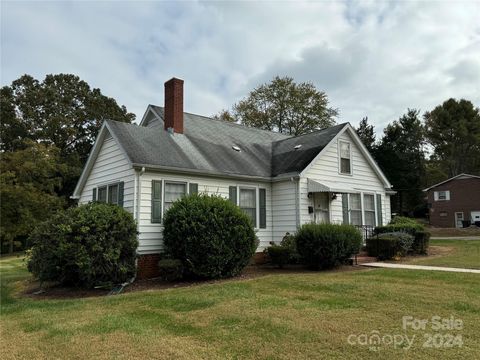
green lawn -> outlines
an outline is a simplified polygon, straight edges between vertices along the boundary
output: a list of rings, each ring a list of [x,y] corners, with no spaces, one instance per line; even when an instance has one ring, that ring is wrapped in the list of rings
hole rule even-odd
[[[37,359],[41,358],[86,359],[178,358],[183,359],[377,359],[477,359],[480,352],[480,275],[470,274],[379,269],[338,272],[320,272],[271,275],[248,280],[240,280],[175,289],[135,292],[115,296],[73,300],[35,300],[19,297],[19,293],[29,277],[19,259],[8,258],[0,260],[2,286],[0,359]],[[423,348],[425,331],[402,330],[402,316],[429,319],[435,315],[445,318],[452,316],[463,321],[463,329],[441,333],[461,334],[463,341],[462,348]],[[415,335],[414,346],[408,350],[405,345],[395,349],[391,344],[374,351],[363,345],[349,345],[349,335],[371,334],[378,330],[381,335]]]
[[[463,268],[480,269],[480,240],[431,240],[431,246],[439,247],[440,252],[445,252],[445,254],[440,256],[421,257],[409,260],[408,263],[419,265],[430,265],[435,266],[456,267]]]

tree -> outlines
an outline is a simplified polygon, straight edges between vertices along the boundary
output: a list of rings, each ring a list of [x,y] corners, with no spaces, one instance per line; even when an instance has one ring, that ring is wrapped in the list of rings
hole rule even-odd
[[[232,118],[236,122],[249,126],[267,130],[275,131],[296,136],[327,127],[335,123],[334,119],[338,114],[338,110],[328,107],[328,96],[323,92],[318,91],[312,83],[295,83],[292,77],[280,77],[276,76],[270,83],[261,85],[250,92],[248,96],[233,106],[232,111],[226,115],[224,110],[215,117]]]
[[[440,164],[449,177],[464,173],[480,174],[480,112],[479,108],[475,108],[472,102],[462,99],[458,101],[451,98],[424,115],[426,131],[426,138],[433,148],[433,156]]]
[[[222,109],[221,111],[216,114],[212,115],[212,118],[216,120],[218,120],[235,123],[236,121],[235,119],[229,111],[225,109]]]
[[[37,223],[46,219],[53,213],[62,208],[65,204],[63,199],[57,196],[57,192],[62,183],[62,175],[69,172],[68,165],[61,162],[59,149],[51,145],[41,144],[28,140],[24,145],[25,149],[2,153],[0,164],[0,198],[1,224],[0,222],[2,253],[6,247],[11,252],[24,247],[26,238]]]
[[[63,185],[59,187],[58,194],[68,198],[72,191],[93,144],[96,136],[104,120],[109,119],[131,123],[136,116],[128,112],[124,106],[119,106],[114,99],[104,96],[99,89],[91,89],[89,85],[77,76],[69,74],[47,75],[42,83],[29,75],[24,75],[15,81],[9,86],[4,86],[0,92],[1,113],[0,136],[1,134],[0,150],[9,152],[24,149],[26,145],[25,138],[47,145],[55,146],[60,152],[60,159],[77,170],[63,177]]]
[[[425,172],[424,135],[424,131],[423,126],[419,118],[419,110],[412,109],[408,109],[407,113],[385,128],[383,137],[380,141],[376,150],[376,160],[389,180],[392,182],[393,188],[397,193],[392,199],[392,208],[394,212],[402,213],[410,211],[423,204],[423,196],[422,191]]]
[[[369,125],[368,122],[368,117],[364,117],[360,122],[358,127],[356,131],[363,143],[369,151],[369,152],[373,154],[374,149],[375,145],[375,134],[373,125]]]

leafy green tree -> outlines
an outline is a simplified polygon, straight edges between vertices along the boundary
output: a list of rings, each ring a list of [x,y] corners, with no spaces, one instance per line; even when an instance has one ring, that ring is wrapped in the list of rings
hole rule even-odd
[[[364,117],[360,122],[358,127],[356,131],[363,143],[369,151],[369,152],[373,154],[375,146],[375,134],[373,125],[368,124],[368,117]]]
[[[249,126],[294,135],[299,135],[330,126],[335,123],[334,119],[338,114],[338,110],[328,107],[328,97],[324,92],[318,91],[312,83],[295,83],[292,77],[280,77],[276,76],[270,83],[263,84],[256,88],[245,98],[233,106],[231,114],[224,110],[215,117],[221,118],[232,119],[236,122]]]
[[[412,109],[408,109],[407,113],[391,124],[387,126],[375,152],[375,156],[378,163],[393,186],[397,193],[392,199],[392,211],[399,213],[410,212],[423,203],[423,196],[422,191],[425,172],[424,133],[423,126],[419,118],[419,110]]]
[[[128,112],[124,106],[119,106],[115,100],[102,94],[99,89],[92,88],[77,76],[69,74],[46,75],[42,82],[29,75],[24,75],[7,86],[2,87],[0,93],[1,113],[0,136],[1,134],[0,150],[8,152],[23,149],[26,145],[25,138],[47,145],[52,145],[59,149],[62,162],[68,164],[74,171],[62,175],[62,186],[58,186],[58,194],[68,199],[71,194],[99,130],[104,120],[109,119],[131,123],[136,116]]]
[[[463,99],[458,100],[451,98],[424,115],[425,120],[426,136],[429,143],[433,148],[433,156],[439,163],[441,167],[447,175],[449,177],[464,173],[480,174],[480,112],[479,108],[475,108],[472,102]]]
[[[221,111],[216,114],[212,115],[212,118],[216,120],[218,120],[235,123],[236,121],[236,120],[233,116],[228,110],[224,109],[221,110]]]
[[[27,237],[37,223],[46,219],[57,210],[61,209],[65,204],[64,200],[56,195],[62,184],[62,175],[69,172],[68,166],[61,161],[59,149],[50,145],[40,144],[27,139],[24,149],[2,153],[0,164],[0,203],[1,219],[0,226],[2,253],[6,248],[10,252],[22,248]]]

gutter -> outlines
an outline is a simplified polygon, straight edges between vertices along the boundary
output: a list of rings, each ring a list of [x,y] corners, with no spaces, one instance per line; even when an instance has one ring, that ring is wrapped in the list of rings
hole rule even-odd
[[[213,171],[185,168],[167,166],[157,165],[152,165],[137,163],[133,163],[132,165],[134,169],[145,169],[149,171],[165,172],[187,174],[194,174],[206,176],[210,177],[231,179],[232,178],[248,180],[255,180],[265,182],[274,182],[286,180],[291,179],[293,175],[293,177],[299,177],[298,173],[292,173],[280,175],[276,177],[271,177],[248,175],[220,173]]]

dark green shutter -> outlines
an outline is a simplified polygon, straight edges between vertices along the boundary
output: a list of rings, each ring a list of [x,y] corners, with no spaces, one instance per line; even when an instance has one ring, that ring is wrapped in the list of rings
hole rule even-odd
[[[342,204],[343,220],[343,224],[349,224],[348,203],[348,194],[344,194],[346,193],[342,194]]]
[[[189,186],[189,194],[198,194],[198,184],[196,183],[190,183]]]
[[[92,201],[96,201],[97,199],[97,188],[93,188],[92,199]]]
[[[259,188],[259,207],[260,216],[259,223],[259,227],[265,229],[266,227],[266,189]]]
[[[124,182],[120,182],[118,185],[118,205],[121,207],[123,207],[124,201]]]
[[[237,205],[237,187],[235,186],[230,186],[229,189],[229,200],[236,205]]]
[[[162,200],[162,181],[160,180],[152,180],[151,209],[151,222],[154,223],[160,223],[162,218],[161,210]]]
[[[377,210],[377,222],[378,226],[383,226],[383,218],[382,209],[381,194],[377,194],[376,196]]]

